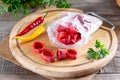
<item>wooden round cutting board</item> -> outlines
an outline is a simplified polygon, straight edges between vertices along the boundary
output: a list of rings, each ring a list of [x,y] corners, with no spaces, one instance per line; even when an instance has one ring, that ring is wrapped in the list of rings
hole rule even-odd
[[[48,37],[47,32],[44,33],[34,40],[29,42],[24,43],[20,41],[15,39],[15,35],[21,31],[27,25],[37,18],[39,16],[43,16],[47,13],[45,12],[48,11],[48,15],[45,18],[44,25],[46,22],[46,27],[53,21],[61,14],[65,12],[75,12],[84,13],[80,10],[76,9],[59,9],[53,8],[51,9],[47,9],[39,11],[37,11],[34,13],[24,18],[17,23],[11,32],[9,42],[10,48],[13,55],[19,63],[23,65],[26,68],[36,73],[46,76],[57,78],[66,78],[82,76],[92,73],[100,69],[110,62],[114,56],[116,51],[117,45],[117,38],[115,33],[114,30],[101,26],[95,33],[91,35],[91,38],[89,42],[85,45],[76,49],[78,54],[76,60],[71,60],[67,59],[59,61],[57,61],[53,63],[48,63],[42,60],[39,54],[35,54],[32,50],[32,46],[35,41],[40,41],[44,43],[45,44],[45,48],[53,50],[56,54],[56,51],[58,48],[52,46],[49,41]],[[111,53],[104,58],[99,60],[89,60],[87,57],[87,52],[88,48],[95,48],[94,45],[96,40],[99,40],[104,44],[109,51]],[[25,35],[23,36],[28,36],[32,34],[36,28],[34,29]]]

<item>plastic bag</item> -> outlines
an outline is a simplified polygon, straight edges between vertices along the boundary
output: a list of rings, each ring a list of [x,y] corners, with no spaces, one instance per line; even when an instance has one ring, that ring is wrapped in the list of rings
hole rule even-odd
[[[90,37],[90,35],[96,31],[102,24],[102,21],[99,19],[93,16],[88,15],[75,12],[66,12],[68,13],[64,13],[58,17],[58,19],[54,21],[48,26],[47,31],[49,39],[52,45],[56,47],[67,48],[74,48],[79,47],[85,44],[89,41]]]

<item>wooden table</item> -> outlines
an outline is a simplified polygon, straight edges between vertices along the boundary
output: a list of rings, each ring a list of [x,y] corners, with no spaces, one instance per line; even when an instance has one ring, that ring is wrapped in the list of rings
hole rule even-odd
[[[70,1],[73,6],[71,7],[81,9],[85,11],[85,12],[87,11],[91,11],[95,12],[100,15],[114,23],[116,26],[115,30],[117,34],[118,38],[118,48],[115,56],[113,60],[96,75],[93,80],[120,80],[120,8],[116,6],[115,0],[70,0]],[[12,63],[1,58],[0,59],[0,80],[49,80],[44,78],[32,72],[22,68],[16,65],[15,65]],[[12,13],[8,14],[5,14],[5,13],[1,16],[0,17],[0,41],[2,41],[2,40],[6,35],[10,33],[11,30],[17,22],[18,21],[23,17],[22,13],[20,13],[20,19],[16,19],[16,18],[12,16]]]

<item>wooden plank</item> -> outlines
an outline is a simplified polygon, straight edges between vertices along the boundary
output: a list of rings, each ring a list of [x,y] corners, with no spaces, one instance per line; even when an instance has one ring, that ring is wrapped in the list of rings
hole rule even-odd
[[[41,76],[34,74],[30,75],[26,75],[22,74],[21,75],[15,74],[0,74],[0,80],[51,80],[46,78],[45,78]]]
[[[21,19],[23,17],[21,13],[19,16],[21,17],[18,19],[17,19],[11,14],[13,13],[2,13],[4,14],[0,15],[0,21],[17,21]]]
[[[3,60],[5,59],[0,58],[0,64],[1,62],[0,69],[0,80],[3,80],[1,79],[6,80],[11,80],[9,79],[14,80],[48,80],[48,79],[44,77],[34,73],[30,71],[20,67],[14,64],[9,61]],[[19,78],[16,77],[17,75],[18,77]],[[5,77],[6,76],[8,77]]]
[[[33,74],[33,72],[29,71],[18,66],[13,64],[13,63],[10,62],[2,59],[0,57],[0,64],[1,62],[0,69],[0,73],[5,73],[3,74],[7,73],[6,74],[8,73],[15,74],[24,74],[28,75]],[[120,67],[119,69],[120,65],[120,64],[117,63],[120,63],[120,58],[114,58],[108,65],[104,67],[100,73],[101,75],[101,73],[108,74],[113,74],[111,73],[116,74],[118,74],[116,73],[120,74]],[[15,70],[12,70],[13,69]]]
[[[120,43],[118,43],[118,45],[115,57],[119,57],[120,59]]]
[[[1,36],[0,34],[0,41],[3,40],[4,36]]]
[[[18,21],[0,21],[0,35],[3,36],[1,35],[5,35],[9,34],[16,23]]]
[[[1,62],[0,69],[0,74],[13,74],[22,75],[20,74],[27,75],[33,75],[34,74],[35,76],[35,73],[31,72],[32,71],[27,70],[16,65],[15,65],[9,61],[3,60],[5,59],[0,58],[0,64]]]
[[[21,75],[13,74],[15,75],[11,74],[0,74],[0,76],[1,80],[49,80],[49,79],[41,77],[42,76],[36,75]],[[95,80],[120,80],[120,74],[98,74],[92,79]]]
[[[14,80],[34,80],[32,79],[37,80],[39,78],[41,80],[42,80],[41,77],[38,76],[38,75],[28,71],[26,72],[25,68],[21,73],[21,70],[22,69],[24,68],[21,68],[11,63],[12,62],[4,61],[0,59],[0,63],[4,64],[1,66],[4,66],[2,67],[7,66],[6,69],[6,71],[5,69],[1,71],[1,69],[4,69],[0,67],[0,72],[1,72],[3,73],[0,73],[0,78],[3,79],[10,80],[8,79]],[[115,80],[118,79],[119,80],[119,78],[120,74],[116,73],[113,74],[113,72],[109,73],[108,72],[106,73],[101,74],[103,73],[99,74],[97,74],[93,80]],[[19,69],[20,69],[20,70],[17,71],[17,69],[15,72],[10,70],[14,69],[12,68]],[[115,69],[111,67],[111,68],[108,69],[112,69],[110,70],[108,71],[110,71],[113,69]],[[17,75],[18,78],[16,78]],[[46,79],[44,78],[43,78],[44,80]],[[119,63],[118,61],[117,63]],[[107,75],[107,79],[106,78]],[[15,67],[12,67],[13,66]],[[4,72],[5,71],[5,74]],[[5,77],[6,76],[8,77]],[[22,76],[22,79],[21,78]]]
[[[120,74],[98,74],[92,79],[95,80],[120,80]]]
[[[115,0],[109,0],[111,1],[105,0],[97,0],[93,1],[89,0],[85,1],[87,0],[79,0],[73,1],[75,0],[70,0],[71,4],[72,4],[72,8],[76,8],[86,11],[93,11],[101,15],[111,21],[113,21],[113,22],[118,24],[118,21],[120,21],[120,18],[117,16],[120,16],[120,13],[119,15],[120,11],[119,8],[116,4]],[[18,13],[20,13],[20,17],[21,18],[17,19],[11,15],[13,14],[11,13],[8,14],[4,13],[1,17],[0,15],[0,20],[5,20],[3,21],[7,20],[5,21],[11,20],[9,21],[13,20],[17,20],[17,21],[21,19],[23,16],[21,12]],[[113,16],[114,15],[114,17],[110,17]],[[35,10],[31,11],[32,12]]]
[[[109,74],[120,74],[120,63],[119,65],[120,61],[120,58],[114,58],[109,64],[102,69],[100,73]]]
[[[3,60],[5,59],[0,58],[0,64],[1,62],[0,69],[0,74],[12,74],[23,75],[21,74],[26,75],[30,75],[34,74],[34,75],[36,74],[30,71],[20,67],[14,64],[9,61]]]
[[[116,25],[115,31],[117,35],[118,39],[118,46],[117,51],[115,57],[120,57],[120,25]]]

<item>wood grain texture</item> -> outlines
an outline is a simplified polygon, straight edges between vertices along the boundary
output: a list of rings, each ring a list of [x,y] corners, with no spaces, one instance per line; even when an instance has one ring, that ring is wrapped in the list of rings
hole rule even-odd
[[[43,77],[36,74],[30,74],[32,75],[26,74],[28,75],[21,74],[23,75],[15,74],[0,74],[0,76],[1,80],[50,80],[48,79]]]
[[[3,35],[10,34],[11,31],[13,27],[17,22],[18,21],[0,21],[0,35]]]
[[[120,7],[120,0],[116,0],[117,5]]]
[[[15,59],[12,55],[12,54],[9,48],[9,36],[6,37],[6,39],[5,37],[3,41],[0,45],[0,55],[3,59],[0,59],[0,62],[6,66],[7,67],[1,66],[0,68],[4,71],[0,71],[4,74],[6,74],[6,72],[8,69],[11,73],[12,71],[14,75],[15,74],[20,75],[20,74],[24,75],[28,75],[28,76],[32,74],[37,76],[38,74],[32,73],[31,71],[25,70],[25,72],[23,68],[19,68],[22,67],[24,67],[20,65]],[[76,79],[75,80],[85,80],[87,79],[90,80],[94,77],[92,76],[95,76],[95,73],[85,76],[81,77],[74,78]],[[13,62],[13,63],[18,65],[19,66],[21,67],[14,67],[16,66],[11,63],[10,62]],[[5,63],[5,60],[2,60],[5,59],[9,61],[9,62],[9,63]],[[46,77],[45,77],[44,76],[44,80],[48,79]],[[55,79],[53,80],[58,80],[60,79]],[[74,80],[73,78],[69,80]],[[5,50],[6,49],[5,53],[3,50]],[[39,78],[41,79],[40,76],[39,74]],[[52,79],[54,78],[48,78],[51,79]],[[6,52],[7,51],[9,52]]]
[[[34,55],[32,50],[30,46],[32,46],[32,45],[35,40],[31,41],[32,42],[24,43],[18,41],[14,38],[17,33],[19,33],[18,31],[24,28],[25,27],[20,25],[24,25],[23,24],[28,22],[30,23],[35,17],[40,16],[37,14],[44,15],[46,11],[48,11],[48,15],[45,18],[45,20],[43,24],[47,22],[48,24],[46,25],[48,25],[54,20],[62,13],[71,11],[75,12],[79,12],[81,13],[82,11],[75,9],[57,9],[51,8],[53,9],[46,9],[43,11],[38,11],[24,18],[17,23],[13,29],[11,33],[9,43],[11,51],[13,55],[17,60],[20,63],[26,68],[36,73],[47,76],[61,78],[65,78],[74,77],[83,76],[94,72],[100,69],[106,65],[108,63],[109,63],[115,54],[117,46],[117,38],[115,32],[111,29],[103,27],[102,27],[93,34],[89,43],[82,47],[76,48],[77,52],[79,53],[76,60],[72,61],[65,60],[61,61],[59,61],[52,63],[47,63],[41,60],[41,58],[39,58],[39,55]],[[111,53],[103,59],[98,60],[94,61],[88,60],[86,57],[87,53],[86,52],[89,47],[94,47],[94,44],[96,39],[97,39],[103,42],[109,51]],[[37,40],[44,42],[46,47],[47,48],[52,50],[55,51],[56,49],[55,47],[49,46],[51,45],[48,40],[49,40],[47,34],[47,33],[44,34],[40,36],[40,37],[36,39]],[[52,18],[51,16],[52,14]],[[32,65],[34,66],[31,66]]]
[[[81,9],[85,11],[91,11],[95,12],[100,15],[114,23],[116,26],[115,32],[117,33],[118,37],[118,42],[119,40],[118,46],[117,53],[114,59],[116,59],[117,56],[117,60],[120,56],[120,27],[120,9],[116,4],[115,0],[70,0],[70,2],[71,2],[73,6],[71,7]],[[0,67],[0,74],[1,75],[0,78],[2,80],[34,80],[32,79],[36,80],[40,80],[40,78],[36,77],[34,77],[35,74],[25,70],[26,69],[23,69],[15,65],[8,61],[1,59],[0,64],[1,64]],[[104,68],[106,70],[103,70],[102,74],[97,74],[97,75],[94,79],[94,80],[118,80],[120,79],[119,76],[120,76],[118,72],[120,71],[119,66],[114,67],[114,64],[120,64],[115,62],[112,62]],[[15,19],[17,18],[13,17],[11,13],[9,14],[5,14],[4,12],[3,16],[0,16],[0,20],[1,24],[0,23],[0,28],[3,28],[3,30],[0,31],[0,34],[3,36],[0,36],[0,40],[2,40],[6,35],[6,34],[10,33],[6,31],[10,31],[15,24],[14,22],[12,24],[12,21],[19,21],[23,16],[24,15],[20,14],[20,19]],[[9,23],[6,21],[11,21],[11,25],[13,26],[6,25]],[[13,75],[17,76],[17,79],[12,77]],[[14,70],[12,70],[13,68],[17,71],[14,73]],[[5,30],[4,27],[8,27],[6,29],[8,30]],[[6,68],[5,69],[4,71],[2,67]],[[28,75],[26,76],[22,75],[24,74]],[[107,73],[107,79],[106,79],[106,75]],[[3,77],[2,77],[3,75],[7,75]],[[33,78],[31,77],[33,74]],[[10,76],[7,78],[5,77]],[[7,65],[4,65],[5,63]],[[117,70],[115,69],[116,67],[117,69]],[[22,78],[19,77],[22,76]],[[4,23],[2,22],[5,21]],[[111,73],[114,72],[113,74]],[[28,74],[30,73],[31,75]],[[3,63],[4,60],[4,64]],[[5,70],[5,74],[4,72]],[[104,74],[105,72],[106,74]],[[45,80],[44,78],[43,80]],[[2,26],[3,25],[5,26]],[[104,76],[101,76],[102,75]]]
[[[90,0],[68,0],[71,2],[72,6],[72,8],[75,8],[83,10],[86,12],[87,11],[91,11],[95,12],[100,15],[106,18],[116,24],[116,23],[119,24],[120,16],[119,12],[120,14],[120,9],[117,5],[115,1],[116,0],[94,0],[96,1]],[[13,21],[11,20],[17,21],[23,18],[23,16],[21,12],[18,13],[20,13],[19,17],[20,15],[20,19],[16,19],[16,18],[12,16],[12,13],[8,14],[6,14],[4,13],[1,17],[0,15],[0,20],[3,21],[3,20],[6,21]],[[31,11],[32,12],[35,10]]]
[[[99,74],[98,76],[97,74],[93,80],[120,80],[120,74]]]

